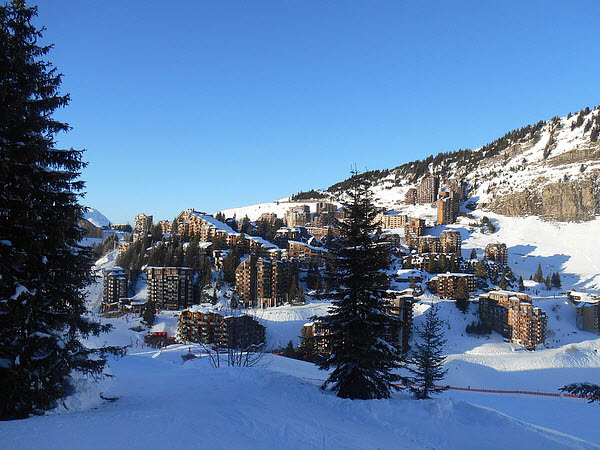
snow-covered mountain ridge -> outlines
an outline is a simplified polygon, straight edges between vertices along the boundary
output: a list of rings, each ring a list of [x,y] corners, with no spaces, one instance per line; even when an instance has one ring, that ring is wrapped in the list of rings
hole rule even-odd
[[[470,195],[480,208],[508,216],[534,216],[561,221],[573,221],[590,220],[600,214],[600,106],[560,118],[556,117],[552,119],[511,131],[493,142],[476,150],[463,150],[431,156],[423,160],[407,163],[390,170],[378,170],[362,174],[373,181],[379,204],[392,209],[403,204],[406,190],[417,185],[422,178],[429,175],[438,175],[442,178],[462,178],[468,183]],[[330,187],[324,192],[336,199],[343,193],[347,185],[346,179]]]
[[[97,210],[93,208],[88,208],[83,217],[95,226],[99,228],[110,227],[111,221],[107,218],[101,213]]]

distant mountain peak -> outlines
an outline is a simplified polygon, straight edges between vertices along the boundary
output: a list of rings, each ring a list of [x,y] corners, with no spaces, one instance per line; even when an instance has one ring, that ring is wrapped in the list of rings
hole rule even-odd
[[[111,221],[107,218],[101,213],[97,210],[93,208],[88,208],[88,210],[83,217],[98,228],[109,227],[111,226]]]

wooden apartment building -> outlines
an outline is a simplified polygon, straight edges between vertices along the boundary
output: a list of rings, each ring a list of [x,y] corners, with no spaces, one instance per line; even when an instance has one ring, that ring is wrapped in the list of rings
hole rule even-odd
[[[148,287],[148,300],[153,302],[157,309],[162,310],[180,310],[188,307],[193,303],[192,269],[185,267],[147,267],[146,272]]]
[[[101,308],[103,312],[112,311],[119,309],[120,299],[127,297],[128,287],[128,280],[125,271],[120,267],[113,267],[115,268],[103,270],[103,291],[102,304]]]
[[[265,340],[265,327],[252,317],[248,315],[224,315],[217,312],[200,310],[196,311],[184,310],[179,316],[177,332],[180,340],[186,343],[193,342],[205,344],[220,348],[240,349],[244,350],[254,346],[263,344]]]
[[[526,294],[508,291],[493,291],[479,296],[479,316],[482,321],[511,341],[522,345],[527,349],[534,349],[545,342],[547,323],[547,315],[539,308],[533,307],[530,297]]]

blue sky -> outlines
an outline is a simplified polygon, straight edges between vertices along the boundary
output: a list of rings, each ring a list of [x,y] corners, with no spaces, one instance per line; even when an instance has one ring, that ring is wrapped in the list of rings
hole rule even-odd
[[[64,75],[63,91],[71,94],[71,105],[55,114],[74,128],[59,138],[59,146],[85,148],[88,165],[82,176],[88,183],[84,204],[98,209],[114,222],[129,222],[137,212],[153,213],[155,217],[171,219],[184,208],[210,211],[274,200],[301,190],[326,187],[347,177],[351,164],[363,169],[383,169],[439,152],[481,146],[515,128],[600,103],[597,20],[600,15],[600,1],[413,2],[303,1],[86,1],[38,0],[39,12],[37,23],[47,28],[43,40],[56,46],[48,57]]]

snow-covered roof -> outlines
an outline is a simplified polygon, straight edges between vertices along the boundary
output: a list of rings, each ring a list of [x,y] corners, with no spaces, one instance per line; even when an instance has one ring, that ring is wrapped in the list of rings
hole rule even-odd
[[[190,214],[194,216],[199,218],[205,222],[211,225],[217,229],[225,232],[231,235],[237,235],[241,234],[235,231],[231,227],[224,223],[209,215],[194,211],[191,211]]]

